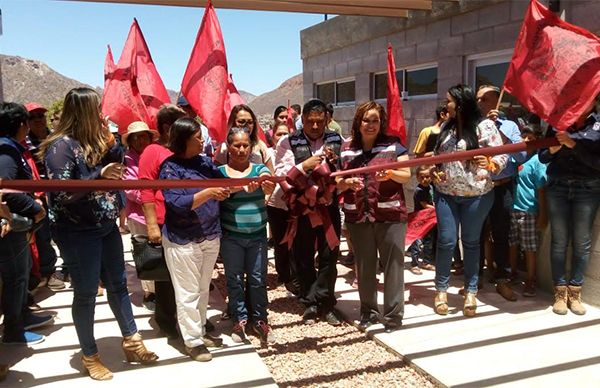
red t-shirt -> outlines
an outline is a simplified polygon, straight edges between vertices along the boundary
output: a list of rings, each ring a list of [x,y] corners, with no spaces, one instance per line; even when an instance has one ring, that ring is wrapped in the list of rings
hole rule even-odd
[[[159,144],[152,144],[144,149],[140,157],[139,166],[139,179],[155,180],[159,179],[160,167],[164,160],[173,154],[172,152],[165,147]],[[143,189],[145,190],[140,190],[142,203],[154,203],[156,208],[156,215],[158,224],[160,225],[164,224],[165,216],[165,210],[163,192],[159,189]]]

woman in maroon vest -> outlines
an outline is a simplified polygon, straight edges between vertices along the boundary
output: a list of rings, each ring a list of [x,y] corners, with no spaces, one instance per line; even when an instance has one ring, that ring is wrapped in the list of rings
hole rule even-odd
[[[383,170],[378,172],[337,178],[338,191],[343,194],[345,219],[355,251],[361,308],[360,327],[364,329],[379,320],[384,324],[386,332],[391,332],[401,326],[404,310],[404,283],[403,279],[404,245],[407,215],[402,185],[410,180],[410,168],[394,170]],[[352,137],[343,144],[341,152],[342,166],[344,170],[367,166],[378,165],[408,159],[407,151],[397,138],[385,135],[386,113],[384,107],[375,102],[371,101],[358,106],[352,125]],[[376,275],[378,259],[378,251],[384,270],[385,283],[384,288],[384,311],[380,320],[377,301],[377,282]]]

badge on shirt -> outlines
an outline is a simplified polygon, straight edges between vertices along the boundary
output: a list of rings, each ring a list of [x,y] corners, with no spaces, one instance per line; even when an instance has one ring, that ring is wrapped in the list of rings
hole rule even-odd
[[[600,131],[600,122],[596,122],[593,127],[593,130],[596,131]]]

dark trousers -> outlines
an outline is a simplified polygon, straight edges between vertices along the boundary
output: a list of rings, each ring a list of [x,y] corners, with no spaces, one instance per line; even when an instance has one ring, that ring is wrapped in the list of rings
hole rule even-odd
[[[298,221],[298,225],[293,247],[293,256],[297,266],[297,274],[300,285],[300,291],[301,301],[308,306],[318,306],[324,313],[332,310],[336,302],[334,290],[337,273],[336,264],[339,251],[339,245],[331,250],[327,242],[323,226],[313,227],[310,222],[308,216],[301,216]],[[336,234],[339,239],[341,226],[339,210],[337,204],[326,207]],[[315,244],[318,252],[318,270],[315,270]]]
[[[155,281],[155,320],[161,330],[170,333],[175,333],[178,325],[174,290],[172,282],[169,280],[167,281]]]
[[[290,213],[286,210],[270,206],[267,206],[268,221],[271,229],[271,233],[274,241],[274,249],[275,265],[279,282],[286,283],[296,280],[295,271],[295,265],[293,261],[292,252],[288,247],[287,243],[283,244],[281,243],[285,235],[287,228],[287,221]]]
[[[511,182],[493,187],[494,201],[488,216],[490,222],[493,245],[492,255],[494,263],[496,267],[494,277],[498,282],[507,279],[506,267],[509,254],[508,237],[510,229],[510,220],[513,203],[513,186]],[[485,228],[482,228],[482,233],[480,241],[480,269],[483,268],[483,262],[485,257],[484,246],[486,236],[482,235]]]
[[[354,250],[357,263],[361,319],[371,319],[379,316],[377,297],[377,281],[376,277],[378,264],[378,256],[384,268],[384,297],[383,312],[381,321],[387,325],[401,326],[404,312],[404,245],[407,223],[367,223],[346,224],[354,245]]]
[[[2,299],[2,307],[4,315],[4,334],[3,339],[8,340],[14,340],[19,338],[23,335],[24,319],[23,313],[26,309],[29,273],[31,268],[31,260],[29,244],[25,232],[11,232],[0,240],[0,273],[2,277],[3,284]]]
[[[41,227],[35,232],[36,244],[39,253],[40,267],[40,273],[43,278],[51,275],[55,272],[55,267],[57,260],[57,255],[51,243],[52,239],[49,220],[46,216],[41,222]]]

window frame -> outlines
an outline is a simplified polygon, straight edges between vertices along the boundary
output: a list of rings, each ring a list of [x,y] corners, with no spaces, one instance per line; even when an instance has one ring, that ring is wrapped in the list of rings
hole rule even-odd
[[[406,93],[405,100],[429,100],[438,98],[438,92],[431,94],[425,94],[421,95],[411,96],[406,89],[406,85],[407,73],[411,71],[415,71],[432,69],[436,69],[436,89],[439,81],[438,73],[439,75],[439,67],[437,62],[429,62],[431,63],[426,63],[407,67],[403,69],[404,73],[404,86],[402,91]]]
[[[333,84],[334,101],[330,102],[336,107],[355,106],[356,104],[356,77],[348,77],[329,81],[314,83],[314,93],[313,95],[317,98],[319,98],[317,91],[320,85]],[[339,102],[337,94],[338,84],[343,83],[347,83],[352,81],[354,84],[354,93],[353,100],[349,101]]]
[[[402,73],[402,78],[399,82],[399,87],[401,94],[401,99],[405,101],[414,100],[425,100],[438,99],[438,93],[413,96],[409,95],[406,87],[407,71],[414,71],[430,69],[434,68],[438,71],[439,67],[437,62],[431,62],[429,63],[421,64],[399,69],[396,70],[396,76],[398,79],[398,73]],[[387,102],[387,97],[376,99],[375,86],[375,77],[379,75],[386,74],[387,76],[387,69],[386,71],[372,72],[371,75],[371,98],[375,101],[381,104]]]
[[[465,58],[465,72],[467,83],[476,93],[476,71],[477,67],[506,63],[510,63],[511,61],[514,49],[505,49],[507,50],[502,50],[484,53],[470,55]],[[503,85],[496,85],[501,89]]]
[[[386,97],[382,98],[376,98],[376,92],[375,87],[376,89],[375,77],[379,75],[385,75],[386,77],[387,78],[387,71],[382,71],[380,72],[375,72],[371,73],[371,99],[381,104],[385,103],[387,99],[387,79],[386,80]]]

